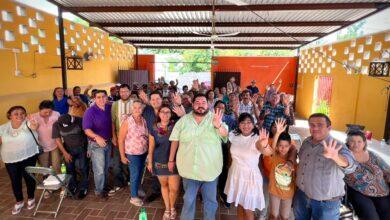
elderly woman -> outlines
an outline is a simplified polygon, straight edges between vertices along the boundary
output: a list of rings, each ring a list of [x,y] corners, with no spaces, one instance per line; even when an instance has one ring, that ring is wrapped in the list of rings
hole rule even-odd
[[[22,179],[24,177],[27,188],[28,199],[27,206],[29,210],[33,209],[35,206],[34,191],[35,193],[35,180],[24,170],[28,166],[35,166],[38,152],[39,152],[38,146],[33,135],[36,135],[37,123],[32,120],[26,120],[26,111],[24,107],[20,106],[12,106],[7,113],[8,122],[0,126],[0,153],[2,161],[4,162],[11,181],[13,192],[17,202],[12,210],[12,215],[19,214],[24,205],[22,186]]]
[[[373,153],[367,151],[367,143],[365,135],[360,131],[352,131],[348,133],[347,145],[352,152],[358,164],[356,171],[353,173],[346,175],[345,180],[347,184],[347,193],[348,199],[353,206],[356,213],[360,219],[381,220],[390,219],[390,199],[389,194],[390,172],[390,167],[379,157]]]
[[[131,192],[131,196],[130,203],[136,206],[142,206],[143,204],[142,200],[138,196],[138,189],[140,185],[147,155],[149,134],[146,122],[142,115],[143,110],[144,106],[142,102],[138,100],[134,100],[132,108],[132,114],[125,119],[121,125],[118,139],[119,149],[122,163],[128,164],[130,173]]]

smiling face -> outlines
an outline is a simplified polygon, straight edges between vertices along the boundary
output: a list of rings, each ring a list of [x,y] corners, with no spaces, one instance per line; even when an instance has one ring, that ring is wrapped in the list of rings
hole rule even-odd
[[[99,106],[101,107],[105,105],[106,104],[108,99],[107,100],[107,95],[105,93],[101,92],[97,93],[95,95],[95,103]]]
[[[52,109],[48,108],[44,108],[44,109],[39,110],[39,115],[44,118],[46,118],[50,116],[52,112]]]
[[[156,109],[160,108],[162,104],[162,99],[160,95],[158,94],[152,94],[150,98],[150,103],[153,108]]]
[[[130,95],[130,90],[126,87],[121,88],[119,89],[119,93],[121,100],[122,100],[124,101],[129,99]]]
[[[164,122],[169,122],[171,117],[172,112],[171,111],[168,107],[165,107],[161,108],[158,115],[161,121]]]
[[[248,118],[245,119],[241,122],[239,124],[239,128],[243,136],[250,136],[248,135],[252,134],[253,128],[254,130],[254,125],[252,121]]]
[[[196,115],[203,116],[207,114],[209,110],[208,107],[207,101],[205,97],[204,96],[200,96],[200,97],[195,98],[193,105],[193,111]]]
[[[57,98],[62,98],[64,95],[64,89],[62,88],[57,88],[54,93]]]
[[[9,116],[8,116],[11,121],[11,122],[18,123],[22,123],[26,118],[26,112],[22,109],[18,109],[20,108],[13,110],[10,114]]]
[[[134,102],[132,108],[132,114],[134,117],[138,117],[142,115],[143,109],[143,104],[137,101],[138,102]]]

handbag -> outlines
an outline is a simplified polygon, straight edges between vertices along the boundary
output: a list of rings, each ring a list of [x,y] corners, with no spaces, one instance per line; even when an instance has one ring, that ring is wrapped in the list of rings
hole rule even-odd
[[[40,145],[32,131],[30,127],[28,125],[26,120],[26,125],[30,132],[34,140],[38,147],[38,155],[40,155],[44,153],[43,147]]]

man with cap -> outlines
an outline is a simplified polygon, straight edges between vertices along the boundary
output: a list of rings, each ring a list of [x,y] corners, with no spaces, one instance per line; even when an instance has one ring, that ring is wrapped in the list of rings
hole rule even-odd
[[[252,95],[259,93],[259,90],[257,86],[256,85],[256,80],[252,80],[251,83],[251,85],[247,86],[247,89],[250,90]]]
[[[67,174],[72,175],[69,183],[69,187],[72,193],[79,191],[78,198],[81,199],[85,198],[88,192],[88,176],[87,147],[87,141],[86,136],[82,128],[82,118],[72,116],[68,114],[65,114],[59,117],[58,121],[53,124],[52,134],[52,138],[55,139],[57,145],[62,154],[63,154],[67,170]],[[79,168],[81,175],[80,181],[77,180],[76,161],[78,162]]]

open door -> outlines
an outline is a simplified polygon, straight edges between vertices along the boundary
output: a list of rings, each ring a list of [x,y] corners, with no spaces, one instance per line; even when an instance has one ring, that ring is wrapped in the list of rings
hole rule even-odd
[[[238,86],[240,86],[240,81],[241,73],[239,72],[215,72],[214,81],[214,87],[219,87],[217,88],[226,87],[226,86],[227,83],[231,77],[235,77],[235,81]]]

